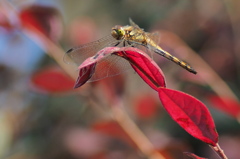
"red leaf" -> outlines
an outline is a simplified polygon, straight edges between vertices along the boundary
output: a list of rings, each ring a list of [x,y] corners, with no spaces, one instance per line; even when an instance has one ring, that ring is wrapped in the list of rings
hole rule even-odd
[[[109,47],[104,49],[103,49],[96,53],[97,54],[93,56],[88,58],[78,67],[79,71],[79,75],[74,87],[75,88],[77,88],[81,86],[87,82],[93,75],[95,73],[95,69],[99,61],[100,61],[107,56],[111,55],[116,49],[115,47]],[[108,69],[106,68],[100,68],[103,69]],[[103,70],[98,70],[101,71]],[[71,51],[70,49],[69,51]]]
[[[74,88],[77,88],[83,85],[84,84],[91,78],[95,71],[96,63],[91,63],[93,64],[90,64],[84,67],[81,67],[79,71],[79,75],[75,83]]]
[[[155,90],[156,90],[160,87],[166,87],[165,79],[164,75],[162,71],[158,66],[147,54],[140,50],[135,48],[130,47],[125,50],[123,50],[123,56],[126,56],[123,58],[126,58],[131,64],[134,69],[139,75],[149,86]]]
[[[140,50],[135,48],[129,47],[121,47],[123,48],[115,47],[107,47],[101,50],[95,55],[86,59],[79,67],[80,72],[79,73],[79,77],[75,85],[75,88],[79,87],[85,83],[92,77],[95,72],[95,66],[98,67],[97,64],[102,60],[108,56],[112,55],[113,54],[121,57],[129,61],[138,74],[142,77],[144,81],[148,83],[153,89],[157,90],[158,87],[165,87],[165,79],[163,74],[161,70],[153,60],[146,54]],[[102,69],[109,69],[107,68],[98,69],[98,70],[104,72],[105,72],[105,74],[111,73]]]
[[[225,97],[223,98],[216,96],[211,96],[207,99],[209,99],[213,106],[232,116],[236,118],[238,118],[240,114],[240,103],[237,101],[233,99]]]
[[[72,90],[72,86],[74,83],[74,81],[60,69],[56,67],[49,67],[37,72],[33,75],[31,80],[34,87],[32,88],[37,88],[38,90],[47,92],[52,93],[58,93],[67,91]]]
[[[159,92],[159,96],[162,103],[164,107],[169,114],[173,119],[176,122],[184,129],[190,134],[196,138],[208,144],[215,146],[218,141],[218,135],[216,131],[214,122],[208,110],[204,104],[195,98],[187,94],[178,91],[165,88],[160,88],[158,92]]]
[[[192,153],[188,152],[184,152],[184,154],[188,156],[192,159],[206,159],[208,158],[203,158],[196,155]]]
[[[59,38],[62,31],[62,25],[60,20],[59,13],[55,8],[47,6],[35,5],[31,5],[33,6],[29,6],[22,10],[19,15],[21,22],[23,26],[29,29],[33,29],[32,28],[36,29],[48,37],[53,40],[57,40]]]

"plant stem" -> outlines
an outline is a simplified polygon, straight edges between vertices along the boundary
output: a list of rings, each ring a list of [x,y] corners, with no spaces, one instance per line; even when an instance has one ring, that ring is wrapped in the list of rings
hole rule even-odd
[[[157,152],[152,144],[139,128],[137,126],[130,118],[127,114],[122,108],[121,104],[118,105],[113,107],[112,108],[112,113],[114,120],[116,120],[126,133],[127,133],[144,155],[148,156],[149,159],[165,159],[164,155],[163,157],[159,152]]]
[[[223,150],[220,148],[219,144],[215,145],[217,146],[212,146],[210,145],[211,148],[217,153],[220,158],[221,156],[221,159],[228,159],[226,155],[225,155]]]

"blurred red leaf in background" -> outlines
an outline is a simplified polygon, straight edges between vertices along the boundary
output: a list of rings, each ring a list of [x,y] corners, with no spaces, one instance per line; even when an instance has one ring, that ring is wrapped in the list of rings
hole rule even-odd
[[[56,41],[60,38],[62,31],[62,27],[60,15],[57,9],[54,8],[49,6],[45,6],[37,5],[36,4],[27,7],[22,10],[19,14],[20,19],[23,27],[25,27],[29,29],[33,29],[33,27],[45,35],[49,38],[54,41]]]
[[[103,122],[94,123],[96,124],[92,125],[92,129],[98,131],[96,132],[100,132],[106,134],[110,136],[115,137],[124,141],[128,143],[133,146],[135,146],[135,144],[132,140],[122,128],[119,124],[113,121],[101,121]]]
[[[55,66],[50,66],[52,67],[47,67],[41,70],[34,73],[31,80],[32,85],[34,89],[41,92],[54,93],[60,93],[73,90],[74,80],[73,80],[61,69]]]
[[[237,101],[233,99],[225,97],[223,98],[224,97],[214,96],[210,96],[209,95],[208,100],[213,104],[211,105],[218,109],[234,117],[234,118],[238,118],[240,115],[240,103]]]
[[[214,122],[207,108],[203,103],[191,96],[185,93],[178,91],[165,88],[159,88],[159,96],[163,106],[169,114],[173,119],[176,122],[185,130],[190,134],[196,138],[208,144],[215,146],[218,141],[218,134],[217,134]]]
[[[135,112],[138,116],[139,118],[146,119],[156,116],[159,112],[159,104],[160,104],[158,99],[154,96],[151,94],[144,93],[140,95],[135,99],[134,106]]]

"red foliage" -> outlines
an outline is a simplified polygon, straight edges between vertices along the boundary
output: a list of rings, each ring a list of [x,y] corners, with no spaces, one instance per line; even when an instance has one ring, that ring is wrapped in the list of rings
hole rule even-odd
[[[48,67],[44,69],[37,72],[33,75],[31,80],[34,87],[35,88],[39,89],[38,90],[50,93],[59,93],[72,90],[72,87],[74,83],[74,81],[60,69],[56,67]]]
[[[157,91],[158,91],[160,99],[164,107],[173,119],[177,123],[190,134],[196,138],[208,144],[215,146],[218,141],[218,135],[216,131],[214,122],[208,110],[204,104],[198,100],[191,96],[179,91],[171,90],[166,88],[165,79],[163,74],[161,70],[157,65],[148,55],[141,51],[135,48],[129,47],[125,48],[111,47],[107,47],[100,51],[94,56],[89,58],[82,63],[79,67],[79,77],[76,83],[75,87],[83,84],[93,76],[95,69],[95,64],[97,68],[97,63],[104,58],[110,55],[116,55],[121,57],[127,60],[131,64],[134,69],[150,87]]]
[[[107,70],[107,72],[103,70],[105,69],[108,69],[108,62],[102,62],[103,59],[115,52],[115,50],[117,50],[118,49],[114,47],[110,47],[99,51],[93,56],[86,59],[79,67],[79,75],[74,87],[75,88],[77,88],[81,86],[91,79],[91,78],[101,79],[105,77],[109,77],[106,75],[109,75],[109,71]],[[95,69],[99,70],[98,73],[99,74],[95,74]],[[99,63],[101,60],[101,64],[99,67]],[[72,50],[70,49],[68,52],[69,52]],[[93,79],[94,82],[95,79]],[[113,69],[115,69],[114,67]],[[105,65],[105,68],[104,67]]]
[[[190,134],[208,144],[215,146],[218,141],[218,135],[216,131],[214,122],[208,110],[204,104],[198,100],[191,96],[182,92],[165,88],[160,88],[158,92],[159,92],[159,96],[163,106],[169,114],[173,119],[176,122],[185,130]]]
[[[59,16],[59,12],[54,8],[53,7],[36,5],[31,5],[33,6],[29,6],[21,11],[19,15],[20,21],[21,19],[22,26],[28,28],[28,29],[32,29],[33,27],[48,37],[53,40],[58,40],[55,38],[59,38],[59,34],[61,33],[61,24]]]
[[[79,71],[79,75],[75,83],[74,88],[77,88],[83,85],[84,84],[91,78],[95,71],[96,63],[93,63],[91,64],[81,68]]]
[[[85,83],[92,77],[95,70],[93,68],[94,64],[98,65],[98,62],[110,55],[116,55],[125,59],[129,61],[134,69],[142,78],[142,79],[154,89],[157,90],[158,87],[164,87],[166,86],[165,82],[165,78],[161,70],[153,60],[146,54],[140,50],[135,48],[130,47],[126,48],[112,47],[108,47],[99,51],[96,55],[85,60],[79,67],[79,77],[75,85],[75,89]],[[100,71],[104,72],[104,68]],[[109,70],[107,73],[111,73]],[[85,75],[89,75],[86,78]],[[88,72],[87,74],[84,72]]]
[[[145,53],[139,50],[133,49],[129,49],[124,51],[126,58],[131,64],[134,69],[145,82],[151,87],[155,90],[159,89],[157,88],[160,87],[166,87],[165,79],[164,75],[162,71],[154,61]]]
[[[209,101],[213,104],[211,105],[218,109],[234,117],[234,118],[238,118],[240,114],[240,103],[237,101],[233,99],[227,98],[228,97],[223,98],[216,96],[211,96],[207,99],[209,99]]]

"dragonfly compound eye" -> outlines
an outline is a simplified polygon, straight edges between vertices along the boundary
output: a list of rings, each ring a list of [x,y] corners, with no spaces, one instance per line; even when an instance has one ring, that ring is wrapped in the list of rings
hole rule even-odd
[[[111,34],[114,38],[118,40],[122,39],[122,38],[124,35],[124,31],[120,29],[115,29],[113,28],[111,32]]]

